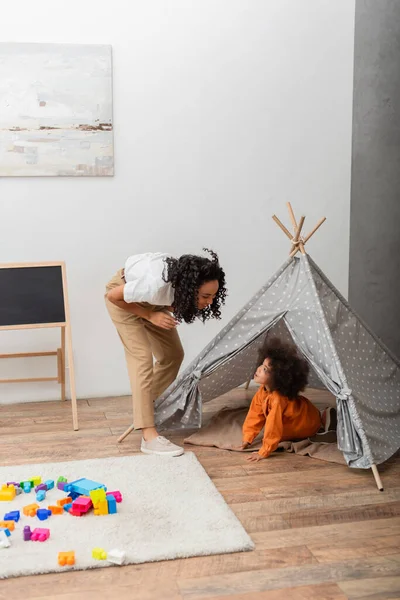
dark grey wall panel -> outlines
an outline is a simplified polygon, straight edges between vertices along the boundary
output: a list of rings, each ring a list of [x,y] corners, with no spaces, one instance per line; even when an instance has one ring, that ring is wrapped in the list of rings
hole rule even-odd
[[[350,235],[349,299],[351,304],[395,354],[400,358],[400,0],[356,0],[353,123],[353,144]]]

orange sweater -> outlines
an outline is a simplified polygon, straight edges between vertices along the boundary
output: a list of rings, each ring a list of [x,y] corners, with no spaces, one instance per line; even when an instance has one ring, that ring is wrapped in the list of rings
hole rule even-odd
[[[281,441],[307,438],[315,434],[321,426],[321,418],[318,410],[306,397],[300,396],[292,400],[275,391],[270,393],[262,385],[253,398],[243,426],[243,442],[252,443],[264,426],[263,446],[259,451],[260,455],[266,458],[276,449]]]

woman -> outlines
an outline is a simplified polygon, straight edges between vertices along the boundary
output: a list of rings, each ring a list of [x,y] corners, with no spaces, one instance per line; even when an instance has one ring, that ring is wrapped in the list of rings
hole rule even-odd
[[[225,274],[219,263],[217,254],[212,251],[205,249],[211,255],[211,259],[192,255],[184,255],[177,259],[161,253],[150,253],[132,256],[126,260],[125,266],[108,284],[106,290],[106,306],[124,347],[133,397],[134,427],[142,430],[141,451],[148,454],[179,456],[184,450],[158,434],[154,422],[154,401],[175,380],[184,356],[183,350],[176,328],[181,321],[192,323],[197,316],[204,322],[211,318],[220,318],[220,308],[225,302],[227,292],[225,286]]]

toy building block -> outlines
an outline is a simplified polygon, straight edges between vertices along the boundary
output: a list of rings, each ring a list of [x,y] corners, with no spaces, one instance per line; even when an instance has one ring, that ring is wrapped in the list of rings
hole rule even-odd
[[[108,495],[107,493],[106,500],[107,498],[108,508],[108,514],[116,514],[117,512],[117,505],[115,497],[112,495]]]
[[[82,517],[84,513],[78,510],[74,510],[73,507],[72,505],[71,508],[67,512],[73,516],[78,517]]]
[[[107,561],[111,562],[111,563],[120,565],[124,564],[126,556],[125,552],[122,551],[117,549],[113,549],[108,552],[107,557]]]
[[[57,480],[57,484],[59,482],[67,482],[67,478],[63,477],[64,476],[59,476]]]
[[[65,504],[64,503],[63,508],[65,512],[69,512],[69,511],[72,507],[72,503],[67,503],[69,504]]]
[[[0,531],[0,549],[5,548],[7,548],[11,546],[11,544],[6,534],[2,531]]]
[[[0,527],[0,531],[3,531],[7,537],[10,537],[11,535],[11,533],[9,529],[7,528]]]
[[[46,487],[47,485],[47,490],[53,489],[54,487],[54,480],[47,480],[45,483]]]
[[[28,482],[21,482],[21,486],[25,494],[26,493],[30,493],[33,486],[32,485],[30,481],[26,481]]]
[[[68,494],[72,501],[73,501],[79,497],[81,496],[81,494],[72,490],[68,492]]]
[[[85,478],[81,478],[68,484],[65,489],[66,492],[72,491],[79,494],[89,496],[90,491],[99,489],[101,488],[105,490],[107,489],[105,485]]]
[[[49,515],[50,517],[52,513],[52,511],[45,508],[40,508],[42,509],[38,509],[36,514],[39,519],[40,520],[42,521],[48,519]]]
[[[102,500],[97,503],[94,508],[94,514],[98,516],[103,516],[108,514],[108,505],[107,498],[106,500]]]
[[[36,516],[36,512],[40,507],[37,503],[33,503],[29,505],[28,505],[23,508],[23,513],[25,516],[29,516],[32,517]]]
[[[85,513],[89,511],[92,507],[93,506],[91,498],[86,496],[81,496],[74,500],[72,504],[72,509],[75,511],[80,511],[81,513]]]
[[[107,495],[112,495],[114,496],[117,503],[123,502],[122,501],[122,495],[120,491],[116,490],[117,491],[112,491],[108,492],[107,490]]]
[[[23,537],[24,541],[30,541],[31,539],[32,532],[30,527],[28,526],[24,526],[23,533]]]
[[[36,494],[36,499],[39,503],[40,502],[44,500],[45,500],[46,496],[46,492],[43,490],[39,490]]]
[[[3,520],[5,521],[0,521],[0,527],[9,529],[10,531],[14,531],[15,527],[15,521],[13,520]]]
[[[106,499],[106,493],[104,489],[98,489],[90,492],[90,497],[92,501],[94,508],[101,501],[107,500]]]
[[[73,551],[69,551],[67,552],[59,552],[58,555],[58,564],[61,566],[71,566],[75,564],[75,552]]]
[[[38,541],[43,542],[47,540],[50,536],[50,530],[46,528],[35,528],[32,533],[31,537],[31,541]]]
[[[50,510],[53,516],[54,515],[58,515],[63,514],[64,511],[62,506],[49,505],[48,508],[48,510]]]
[[[0,501],[11,501],[15,498],[16,494],[15,487],[16,486],[12,485],[7,486],[7,484],[3,484],[1,487],[0,492]]]
[[[42,480],[40,476],[36,476],[38,477],[35,477],[30,480],[32,484],[32,487],[34,487],[38,485],[42,482]]]
[[[7,486],[12,485],[14,485],[15,488],[20,487],[20,483],[16,482],[15,482],[9,481],[11,482],[7,482]]]
[[[57,488],[62,491],[65,491],[65,487],[67,484],[68,483],[64,482],[61,481],[57,483]]]
[[[97,560],[104,560],[107,558],[107,554],[105,550],[103,548],[97,547],[92,550],[92,557]]]
[[[15,488],[16,494],[17,496],[23,493],[23,489],[19,486]]]
[[[71,502],[71,500],[72,499],[68,498],[57,499],[57,505],[62,507],[63,506]]]
[[[10,520],[14,520],[12,521],[18,522],[20,518],[20,511],[12,511],[10,512],[9,512],[4,515],[4,519],[5,521]]]
[[[35,491],[36,493],[40,491],[45,491],[46,493],[47,489],[48,489],[46,484],[45,483],[41,483],[35,487]]]

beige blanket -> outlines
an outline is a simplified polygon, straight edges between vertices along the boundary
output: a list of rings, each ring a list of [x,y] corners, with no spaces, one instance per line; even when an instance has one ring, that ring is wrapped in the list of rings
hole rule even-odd
[[[215,447],[227,450],[233,450],[242,443],[242,426],[248,411],[250,399],[255,390],[247,392],[243,390],[233,390],[216,401],[218,407],[218,400],[220,404],[228,404],[210,419],[207,425],[185,439],[185,443],[201,446]],[[321,460],[342,464],[346,464],[342,454],[335,444],[314,443],[307,440],[281,442],[278,448],[304,456],[306,455]],[[317,405],[330,404],[322,391],[322,400],[318,401],[318,392],[305,394]],[[250,448],[244,451],[253,451],[261,449],[262,431]]]

